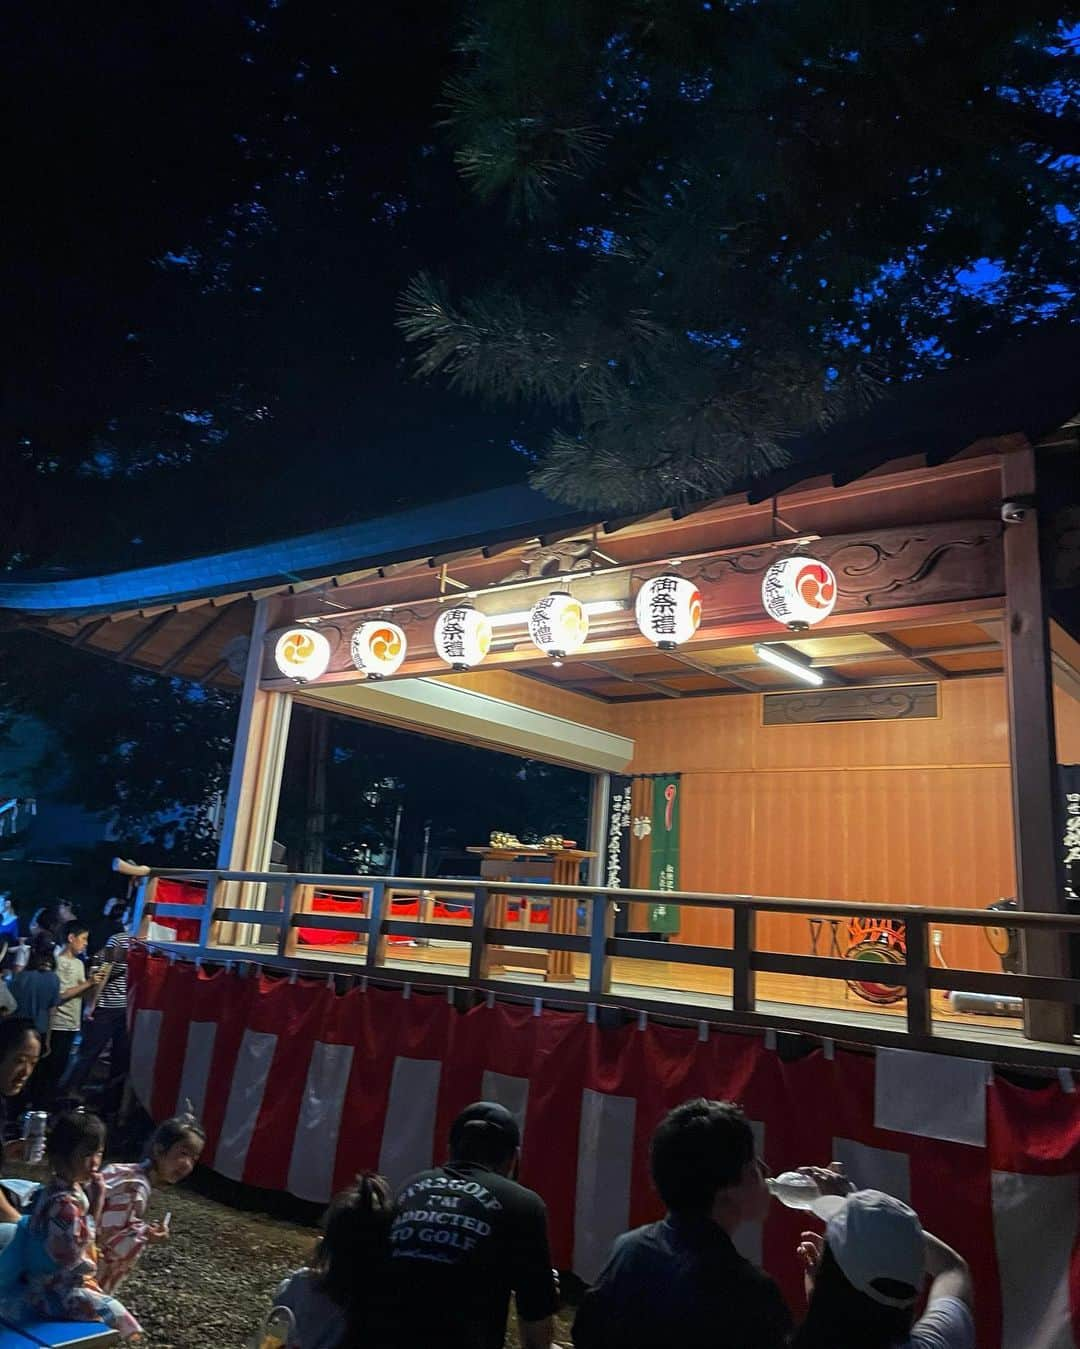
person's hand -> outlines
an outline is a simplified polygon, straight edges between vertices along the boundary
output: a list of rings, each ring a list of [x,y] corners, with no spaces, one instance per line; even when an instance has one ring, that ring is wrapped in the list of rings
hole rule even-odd
[[[152,1244],[169,1240],[170,1234],[169,1229],[163,1224],[151,1224],[147,1226],[148,1240]]]
[[[802,1233],[797,1249],[797,1256],[803,1268],[805,1294],[808,1301],[812,1297],[817,1272],[824,1249],[824,1237],[820,1234],[808,1231]]]
[[[853,1192],[856,1187],[844,1173],[843,1162],[833,1161],[828,1168],[805,1166],[799,1168],[799,1173],[813,1180],[822,1195],[832,1195],[844,1197]]]
[[[89,1203],[91,1212],[95,1217],[95,1221],[100,1215],[100,1211],[105,1199],[106,1188],[104,1180],[100,1172],[95,1172],[82,1184]]]

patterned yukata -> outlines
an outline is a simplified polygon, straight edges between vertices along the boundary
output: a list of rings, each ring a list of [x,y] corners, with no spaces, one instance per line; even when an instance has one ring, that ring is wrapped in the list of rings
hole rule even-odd
[[[112,1293],[135,1265],[149,1241],[149,1226],[144,1220],[152,1190],[148,1175],[151,1163],[114,1163],[103,1168],[101,1175],[105,1185],[104,1205],[97,1225],[98,1241],[97,1282],[104,1291]]]
[[[96,1282],[95,1220],[91,1202],[82,1186],[56,1177],[39,1191],[27,1223],[25,1257],[20,1289],[22,1309],[47,1319],[85,1321],[101,1319],[126,1339],[141,1333],[141,1326],[120,1302],[106,1294]],[[94,1209],[99,1207],[100,1197],[95,1195]]]

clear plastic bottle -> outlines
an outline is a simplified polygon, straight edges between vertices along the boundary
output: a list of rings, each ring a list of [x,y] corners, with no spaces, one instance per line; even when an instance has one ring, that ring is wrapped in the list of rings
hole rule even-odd
[[[787,1207],[799,1210],[811,1210],[822,1195],[821,1189],[813,1178],[798,1171],[790,1171],[765,1181],[770,1194]]]

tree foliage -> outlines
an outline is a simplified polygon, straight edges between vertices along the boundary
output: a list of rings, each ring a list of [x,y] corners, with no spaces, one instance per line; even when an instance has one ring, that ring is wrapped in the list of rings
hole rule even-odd
[[[512,830],[525,842],[558,831],[584,845],[588,816],[589,776],[575,770],[296,707],[291,726],[276,836],[286,846],[289,866],[302,870],[313,827],[308,790],[309,727],[312,717],[326,718],[328,747],[325,788],[325,816],[321,823],[325,870],[366,870],[365,851],[390,856],[398,807],[401,818],[397,874],[416,875],[421,865],[425,825],[429,825],[429,875],[435,871],[441,853],[451,856],[450,874],[461,870],[465,848],[485,843],[492,829]]]
[[[38,718],[51,732],[48,755],[37,767],[43,786],[58,790],[64,798],[106,818],[115,830],[117,850],[130,850],[163,859],[171,855],[186,865],[205,865],[215,858],[214,828],[219,796],[227,784],[236,714],[236,698],[218,690],[146,674],[29,634],[5,641],[0,677],[0,729],[20,717]]]
[[[454,77],[445,85],[445,125],[461,174],[478,196],[504,212],[517,239],[516,256],[498,285],[454,288],[423,272],[403,292],[399,322],[425,377],[440,373],[463,393],[551,408],[556,425],[533,476],[537,485],[572,503],[636,508],[717,491],[784,460],[793,437],[858,410],[887,384],[961,359],[993,334],[1076,309],[1080,114],[1075,5],[926,0],[891,7],[844,0],[475,0]]]

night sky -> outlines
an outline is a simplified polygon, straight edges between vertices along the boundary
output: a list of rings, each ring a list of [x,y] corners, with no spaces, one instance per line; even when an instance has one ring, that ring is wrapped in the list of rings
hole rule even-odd
[[[343,522],[404,503],[520,478],[528,465],[510,442],[529,441],[530,425],[515,414],[468,405],[441,387],[417,384],[394,322],[398,293],[421,265],[466,284],[497,272],[501,216],[469,200],[437,131],[440,89],[451,63],[455,6],[440,4],[376,6],[263,3],[17,8],[8,15],[6,95],[17,133],[9,163],[2,287],[17,342],[4,374],[3,461],[8,470],[28,455],[57,464],[57,487],[38,508],[18,560],[26,564],[121,567]]]

